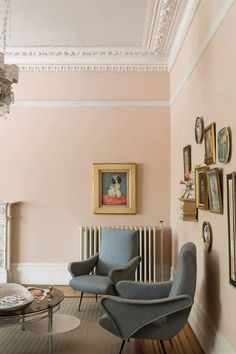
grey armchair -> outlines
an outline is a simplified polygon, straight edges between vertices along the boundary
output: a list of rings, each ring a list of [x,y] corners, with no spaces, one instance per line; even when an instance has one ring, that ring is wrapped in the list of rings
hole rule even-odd
[[[173,281],[162,282],[158,283],[139,283],[122,281],[117,284],[117,290],[122,297],[104,296],[100,302],[107,313],[99,319],[100,325],[107,330],[122,339],[122,343],[120,353],[121,354],[125,341],[134,338],[155,339],[160,340],[164,353],[166,353],[163,340],[169,340],[179,332],[184,326],[187,321],[193,302],[196,284],[196,246],[192,243],[186,243],[180,251],[177,267]]]
[[[121,280],[134,280],[135,271],[141,259],[138,255],[139,245],[139,239],[138,232],[134,230],[117,229],[107,228],[102,230],[100,252],[92,257],[84,261],[70,263],[68,269],[72,276],[69,284],[73,289],[81,291],[79,310],[80,311],[83,295],[84,292],[95,293],[97,299],[97,294],[102,294],[117,295],[116,283]],[[89,274],[94,270],[95,268],[95,274]]]

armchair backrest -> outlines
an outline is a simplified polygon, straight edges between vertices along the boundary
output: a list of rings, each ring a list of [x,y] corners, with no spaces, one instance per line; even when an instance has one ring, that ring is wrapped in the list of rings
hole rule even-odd
[[[189,242],[184,244],[181,249],[179,254],[177,267],[173,281],[173,284],[168,297],[172,297],[183,294],[189,295],[193,297],[195,292],[196,284],[196,275],[197,271],[196,264],[196,247],[193,243]]]
[[[133,257],[138,256],[139,244],[139,238],[138,231],[134,230],[116,229],[110,228],[106,228],[102,230],[100,251],[96,269],[96,274],[105,276],[108,275],[109,270],[115,267],[123,266],[129,262]]]

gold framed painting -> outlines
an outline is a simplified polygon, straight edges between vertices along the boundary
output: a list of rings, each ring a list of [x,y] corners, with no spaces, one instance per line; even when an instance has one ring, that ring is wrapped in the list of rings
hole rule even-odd
[[[223,212],[222,192],[221,189],[220,178],[219,169],[217,168],[212,168],[214,169],[209,169],[207,172],[207,183],[208,187],[209,205],[210,212],[222,214]]]
[[[207,126],[204,130],[204,134],[205,152],[204,163],[208,165],[215,164],[216,162],[216,150],[215,131],[215,123],[211,123],[211,124]]]
[[[192,167],[191,164],[191,145],[188,145],[183,148],[183,158],[184,176],[184,180],[187,181],[189,180],[191,172]]]
[[[136,214],[136,163],[93,163],[93,213],[98,214]]]
[[[195,198],[196,208],[202,209],[204,210],[208,210],[208,197],[207,178],[207,172],[209,168],[206,166],[202,166],[195,168]]]
[[[229,161],[230,157],[231,149],[231,137],[230,128],[226,127],[223,127],[223,128],[219,130],[217,137],[218,157],[218,161],[225,164]]]
[[[202,117],[197,117],[195,123],[195,140],[197,144],[201,144],[203,139],[204,127],[204,122]]]

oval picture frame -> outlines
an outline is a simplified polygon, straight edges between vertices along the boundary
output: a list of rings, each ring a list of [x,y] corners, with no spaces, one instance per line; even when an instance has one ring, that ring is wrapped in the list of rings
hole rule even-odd
[[[197,144],[201,144],[203,140],[204,130],[204,122],[202,117],[197,117],[195,121],[195,140]]]
[[[212,231],[210,223],[206,221],[204,221],[202,225],[202,236],[203,248],[205,252],[209,253],[211,249],[212,241]]]
[[[217,139],[218,157],[218,161],[221,163],[225,164],[229,161],[230,157],[231,147],[231,140],[230,129],[227,127],[222,127],[224,128],[220,129],[217,135]]]

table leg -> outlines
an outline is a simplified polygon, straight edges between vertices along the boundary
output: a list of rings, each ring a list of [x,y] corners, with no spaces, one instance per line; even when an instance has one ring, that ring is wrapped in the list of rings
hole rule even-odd
[[[48,309],[48,332],[52,332],[53,328],[53,307],[50,306]],[[51,334],[48,335],[47,348],[47,354],[52,354],[53,352],[53,335]]]
[[[22,318],[21,327],[22,331],[25,331],[25,318],[24,314]]]

